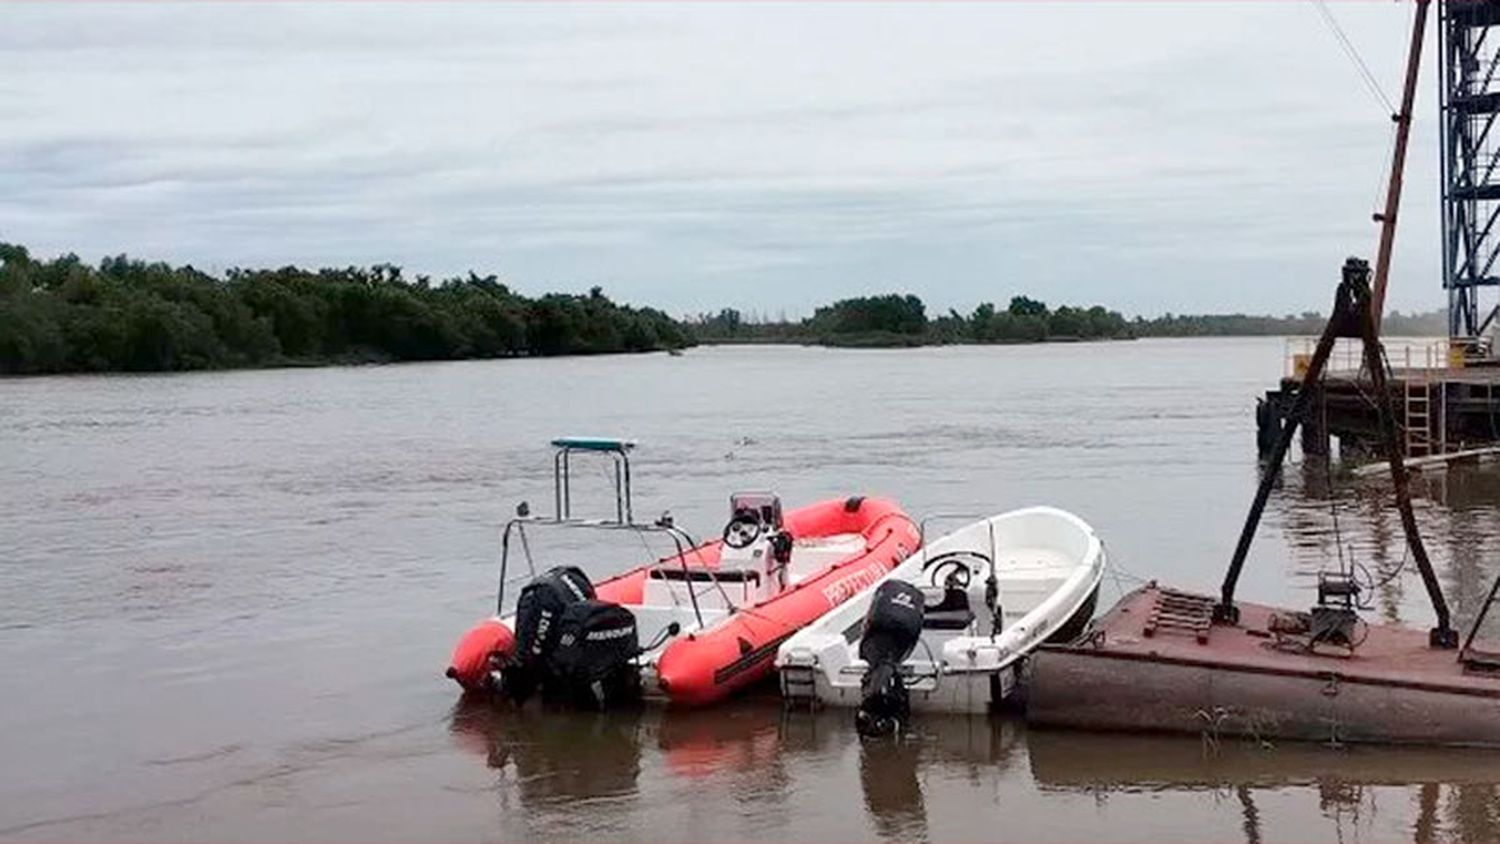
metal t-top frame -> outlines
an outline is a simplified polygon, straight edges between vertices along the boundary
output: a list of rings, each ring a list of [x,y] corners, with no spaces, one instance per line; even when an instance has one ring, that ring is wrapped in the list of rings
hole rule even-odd
[[[505,611],[505,596],[507,585],[514,580],[535,578],[538,574],[525,531],[526,525],[532,525],[631,531],[639,535],[652,534],[665,534],[672,540],[676,550],[675,560],[679,561],[684,571],[689,571],[688,555],[694,555],[721,593],[724,589],[699,552],[699,544],[667,517],[653,524],[622,523],[607,520],[551,519],[541,517],[519,516],[507,522],[502,535],[501,563],[496,602],[496,613],[503,615]],[[519,539],[529,572],[514,579],[508,577],[508,564],[513,534]],[[696,593],[688,579],[687,591],[699,627],[703,627],[703,620]],[[731,605],[726,592],[724,601]]]
[[[554,456],[554,491],[556,520],[566,520],[571,518],[571,493],[570,458],[574,452],[585,452],[607,455],[613,462],[617,521],[623,524],[633,523],[631,480],[629,453],[637,444],[631,440],[597,437],[560,437],[550,441],[556,450]]]
[[[732,608],[734,604],[713,570],[701,556],[700,545],[666,513],[655,522],[640,524],[634,522],[633,517],[629,453],[637,444],[631,440],[597,437],[560,437],[550,441],[554,448],[554,484],[555,516],[550,518],[529,515],[529,506],[523,502],[517,509],[517,515],[506,523],[502,534],[501,561],[496,600],[496,614],[504,614],[506,588],[513,579],[508,576],[509,557],[513,535],[519,542],[528,566],[528,572],[514,580],[535,578],[537,571],[525,530],[528,525],[586,529],[631,531],[638,535],[665,534],[672,540],[676,551],[675,559],[685,572],[689,571],[688,558],[691,553],[722,596],[726,605]],[[616,519],[576,519],[571,517],[570,458],[573,452],[586,452],[606,455],[613,461]],[[700,629],[705,625],[690,575],[685,581],[692,609]]]

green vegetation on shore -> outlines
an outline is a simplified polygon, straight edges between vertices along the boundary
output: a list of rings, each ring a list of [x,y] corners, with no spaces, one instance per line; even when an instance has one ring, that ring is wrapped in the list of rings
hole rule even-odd
[[[1237,314],[1219,315],[1168,315],[1148,320],[1137,318],[1132,323],[1132,330],[1139,336],[1164,337],[1241,336],[1277,336],[1320,335],[1329,319],[1327,313],[1307,312],[1302,314],[1279,317]],[[1381,334],[1388,336],[1447,336],[1446,313],[1440,310],[1419,314],[1404,314],[1394,310],[1382,319]]]
[[[434,281],[420,275],[408,280],[399,268],[385,263],[367,268],[230,270],[221,279],[193,268],[112,256],[91,267],[72,254],[46,261],[32,258],[24,247],[0,243],[0,374],[170,370],[634,352],[681,348],[696,343],[778,343],[860,347],[1022,343],[1162,337],[1318,334],[1327,318],[1317,312],[1281,317],[1235,315],[1182,315],[1130,320],[1104,307],[1053,307],[1026,296],[1013,296],[1005,308],[983,303],[966,315],[953,310],[931,319],[918,296],[893,294],[844,299],[819,308],[806,320],[750,320],[733,308],[679,322],[658,309],[616,305],[597,286],[586,295],[548,294],[534,299],[514,293],[491,274]],[[1382,329],[1389,335],[1442,335],[1446,329],[1442,312],[1409,316],[1392,313]]]
[[[967,315],[954,312],[928,320],[923,302],[915,296],[890,295],[845,299],[817,310],[812,317],[800,321],[747,319],[736,309],[724,309],[713,315],[702,315],[687,324],[697,341],[707,343],[794,343],[854,347],[891,347],[954,344],[1035,343],[1151,337],[1281,336],[1318,335],[1323,331],[1328,315],[1312,312],[1281,317],[1237,314],[1181,315],[1128,319],[1102,306],[1049,308],[1046,303],[1023,296],[1014,296],[1004,311],[986,302]],[[1390,336],[1445,336],[1446,315],[1441,310],[1408,316],[1395,311],[1384,318],[1381,333]]]
[[[916,295],[887,295],[846,299],[817,309],[811,318],[799,321],[749,322],[735,309],[725,309],[714,315],[703,315],[688,325],[700,342],[779,342],[842,346],[908,346],[973,343],[1023,343],[1071,340],[1127,339],[1133,336],[1130,325],[1122,315],[1099,306],[1080,308],[1066,306],[1050,309],[1045,303],[1022,296],[1015,296],[1003,311],[992,304],[981,304],[967,316],[951,310],[945,315],[929,320],[923,303]]]
[[[48,261],[33,260],[23,247],[0,243],[0,374],[180,370],[367,361],[400,361],[649,351],[682,347],[692,341],[681,325],[662,311],[617,305],[596,288],[586,296],[551,294],[534,299],[515,294],[493,276],[456,278],[434,283],[422,275],[409,281],[392,265],[311,271],[291,267],[275,270],[230,270],[222,280],[192,268],[113,257],[89,267],[72,254]]]

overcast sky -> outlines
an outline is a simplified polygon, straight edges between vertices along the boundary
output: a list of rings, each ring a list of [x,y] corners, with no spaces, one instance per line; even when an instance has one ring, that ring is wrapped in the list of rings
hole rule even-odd
[[[118,251],[218,270],[231,266],[397,263],[416,273],[495,272],[526,293],[602,286],[616,298],[689,313],[726,306],[797,315],[837,296],[888,291],[917,292],[933,311],[1028,293],[1054,303],[1102,303],[1128,313],[1326,310],[1344,256],[1375,253],[1374,223],[1391,126],[1309,1],[1240,3],[608,3],[69,4],[0,2],[0,236],[46,256],[72,250],[90,260]],[[1435,75],[1428,50],[1389,306],[1405,310],[1439,307]],[[1371,0],[1330,5],[1392,99],[1398,98],[1411,5]]]

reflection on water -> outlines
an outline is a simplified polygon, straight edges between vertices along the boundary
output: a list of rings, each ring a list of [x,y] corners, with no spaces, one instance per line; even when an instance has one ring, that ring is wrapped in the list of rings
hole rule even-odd
[[[533,705],[520,709],[507,702],[473,695],[460,700],[450,714],[449,725],[456,744],[501,775],[495,787],[502,817],[522,819],[526,834],[545,838],[574,836],[580,832],[579,804],[590,805],[589,827],[610,828],[660,787],[656,777],[708,804],[707,794],[732,803],[718,808],[747,814],[776,815],[796,809],[794,795],[814,793],[833,784],[819,781],[828,759],[852,754],[858,774],[846,784],[857,787],[861,800],[842,809],[841,816],[861,805],[876,837],[891,840],[924,840],[930,836],[923,782],[937,769],[975,785],[1009,772],[1023,734],[1019,723],[976,717],[923,719],[903,740],[858,741],[847,710],[786,711],[770,688],[719,710],[667,710],[653,706],[601,714]]]
[[[1495,781],[1500,752],[1399,748],[1352,747],[1339,749],[1296,743],[1273,746],[1244,743],[1224,745],[1210,754],[1193,740],[1122,736],[1080,736],[1063,732],[1033,730],[1027,737],[1033,775],[1043,787],[1087,792],[1102,797],[1117,793],[1202,791],[1233,798],[1241,810],[1243,838],[1247,843],[1262,840],[1262,802],[1296,787],[1312,790],[1318,811],[1339,832],[1375,831],[1387,825],[1381,814],[1392,810],[1385,798],[1394,791],[1407,797],[1416,810],[1408,835],[1416,843],[1449,840],[1482,842],[1500,840],[1500,790]]]
[[[1096,839],[1131,840],[1133,830],[1152,829],[1166,839],[1203,837],[1204,826],[1161,827],[1154,816],[1164,799],[1190,816],[1202,812],[1214,837],[1256,842],[1287,839],[1386,840],[1487,842],[1500,839],[1500,752],[1417,748],[1330,747],[1307,743],[1226,742],[1211,750],[1193,737],[1132,736],[1031,729],[1006,718],[920,716],[912,733],[900,739],[860,740],[844,710],[786,711],[772,699],[745,701],[717,714],[649,709],[605,714],[514,709],[511,705],[467,698],[451,713],[451,730],[457,744],[500,775],[491,788],[502,831],[547,839],[614,830],[629,838],[640,815],[669,814],[652,801],[691,800],[703,808],[704,831],[723,829],[726,815],[769,817],[800,811],[810,796],[828,806],[853,797],[832,815],[812,813],[792,828],[808,839],[838,828],[884,840],[973,839],[1002,828],[1021,838],[1068,839],[1067,830],[1089,828],[1091,815],[1115,817],[1118,827],[1094,831]]]
[[[634,794],[640,769],[641,723],[639,711],[628,709],[607,713],[561,710],[540,712],[496,705],[489,701],[462,697],[452,713],[451,730],[458,744],[483,756],[490,769],[512,772],[520,798],[533,806],[591,798],[619,798]]]
[[[1286,469],[1280,493],[1271,499],[1291,551],[1290,575],[1312,592],[1319,572],[1338,569],[1341,546],[1345,561],[1364,567],[1376,588],[1371,610],[1379,620],[1421,626],[1432,622],[1432,612],[1409,555],[1387,475],[1357,478],[1319,461],[1307,460]],[[1500,472],[1488,467],[1456,466],[1448,470],[1414,473],[1411,487],[1424,543],[1442,582],[1444,594],[1460,631],[1467,632],[1500,570]],[[1482,636],[1500,636],[1500,617],[1487,617]]]
[[[426,841],[430,840],[791,841],[811,840],[1254,841],[1482,841],[1498,839],[1496,757],[1466,753],[1226,745],[1207,756],[1198,740],[1029,732],[1016,721],[919,716],[901,743],[861,743],[847,711],[785,712],[772,693],[708,711],[541,712],[460,700],[440,672],[454,639],[493,602],[498,524],[521,498],[546,510],[551,476],[548,437],[588,431],[637,437],[637,513],[671,512],[698,535],[718,530],[732,489],[775,489],[789,505],[856,492],[893,494],[916,516],[1051,503],[1080,513],[1097,527],[1121,576],[1101,597],[1107,605],[1132,573],[1207,592],[1217,587],[1257,481],[1252,402],[1282,365],[1283,342],[1265,339],[889,351],[719,348],[652,356],[108,378],[0,379],[0,667],[8,681],[0,732],[0,840]],[[1371,614],[1422,625],[1428,612],[1383,481],[1298,463],[1285,472],[1240,583],[1244,599],[1299,606],[1311,602],[1317,572],[1337,563],[1336,535],[1379,584]],[[1462,468],[1416,481],[1417,515],[1459,622],[1472,616],[1500,561],[1500,470]],[[596,577],[654,553],[643,548],[536,536],[539,565],[575,561]],[[605,501],[575,484],[579,513]]]
[[[921,840],[927,837],[926,811],[921,784],[918,777],[920,745],[910,739],[862,742],[860,752],[860,780],[865,806],[882,838],[901,840]]]

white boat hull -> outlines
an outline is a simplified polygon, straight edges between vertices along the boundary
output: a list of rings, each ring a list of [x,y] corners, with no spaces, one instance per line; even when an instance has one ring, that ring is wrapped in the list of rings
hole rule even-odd
[[[1042,643],[1075,630],[1091,616],[1106,560],[1102,545],[1090,527],[1075,515],[1051,507],[1032,507],[981,520],[933,542],[881,579],[901,579],[933,590],[957,567],[967,567],[968,622],[957,629],[952,624],[923,630],[917,648],[903,665],[911,708],[920,712],[986,713],[1014,693],[1021,661]],[[776,660],[783,695],[790,701],[857,708],[863,698],[864,661],[858,657],[860,629],[878,583],[782,644]],[[999,625],[984,595],[991,573],[998,588]]]
[[[978,714],[989,712],[994,705],[1010,696],[1014,689],[1016,664],[993,670],[939,676],[931,675],[908,686],[909,701],[913,710],[945,713]],[[782,693],[788,699],[823,706],[855,708],[860,705],[863,695],[861,687],[864,671],[862,665],[854,670],[846,670],[847,677],[838,679],[830,677],[812,667],[784,666],[780,669]]]

